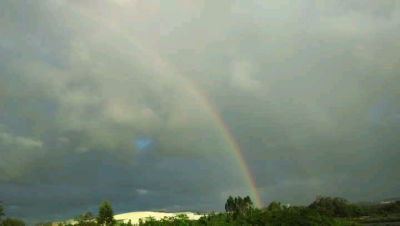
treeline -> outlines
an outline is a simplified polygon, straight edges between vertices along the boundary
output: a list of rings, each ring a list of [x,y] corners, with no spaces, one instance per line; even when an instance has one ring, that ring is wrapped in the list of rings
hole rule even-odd
[[[362,210],[356,206],[348,204],[347,200],[341,198],[319,197],[312,203],[308,206],[289,206],[283,205],[279,202],[271,202],[268,207],[262,210],[255,208],[249,196],[244,198],[238,197],[229,197],[225,205],[226,213],[212,214],[202,217],[196,221],[191,221],[185,216],[178,216],[174,218],[161,221],[157,221],[153,219],[148,220],[144,222],[140,222],[139,226],[174,226],[178,225],[197,226],[223,226],[227,225],[238,226],[283,226],[306,225],[313,226],[358,225],[354,218],[362,215]]]
[[[360,219],[372,213],[367,208],[350,203],[345,199],[337,197],[333,198],[329,197],[318,196],[314,202],[307,206],[289,206],[283,205],[279,202],[271,202],[268,207],[262,210],[255,208],[249,196],[244,198],[238,197],[235,198],[229,197],[225,205],[225,213],[207,215],[202,217],[196,221],[190,221],[184,214],[173,218],[157,221],[154,219],[149,219],[144,222],[140,222],[139,226],[207,226],[223,226],[227,225],[238,226],[293,226],[297,225],[318,226],[352,226],[360,225]],[[385,214],[391,214],[400,213],[400,202],[377,206],[377,211],[373,213],[378,215]]]
[[[229,197],[225,205],[225,213],[213,213],[203,216],[198,220],[191,220],[185,215],[179,215],[175,217],[167,218],[160,220],[156,220],[152,218],[141,219],[138,226],[223,226],[227,225],[236,226],[290,226],[299,225],[322,226],[344,226],[359,225],[358,220],[363,216],[379,215],[380,216],[391,214],[400,213],[400,201],[383,205],[357,205],[351,204],[345,199],[337,197],[334,198],[318,196],[314,202],[307,206],[289,206],[283,205],[279,202],[271,202],[267,208],[261,209],[255,208],[251,199],[248,196],[244,198],[238,197]],[[74,217],[78,223],[74,226],[133,226],[131,222],[126,223],[115,220],[112,205],[106,201],[99,208],[97,218],[90,212]],[[0,226],[25,226],[24,222],[18,219],[10,218],[3,219],[4,213],[3,208],[0,204]],[[53,226],[51,222],[46,223],[39,223],[34,226]],[[71,224],[59,225],[62,226],[72,226]]]
[[[364,215],[373,216],[384,216],[396,213],[400,213],[400,201],[396,201],[391,203],[386,204],[368,203],[361,203],[357,205],[363,210]]]

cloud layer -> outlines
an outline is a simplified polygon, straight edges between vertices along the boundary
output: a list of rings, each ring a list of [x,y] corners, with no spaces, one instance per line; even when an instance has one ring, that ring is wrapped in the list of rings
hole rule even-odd
[[[227,140],[209,107],[214,106],[232,132],[256,181],[264,204],[274,200],[295,204],[307,204],[318,194],[341,196],[353,201],[398,196],[400,185],[397,173],[399,157],[400,113],[399,39],[400,8],[395,0],[375,1],[310,0],[282,1],[190,1],[137,1],[131,0],[39,1],[34,4],[25,0],[0,2],[0,15],[5,15],[0,24],[0,76],[0,110],[0,200],[4,201],[7,215],[24,216],[29,221],[65,218],[90,209],[94,212],[103,199],[110,199],[118,212],[159,208],[209,210],[221,210],[227,195],[248,195],[250,191]],[[152,138],[152,144],[144,151],[138,152],[135,140]]]

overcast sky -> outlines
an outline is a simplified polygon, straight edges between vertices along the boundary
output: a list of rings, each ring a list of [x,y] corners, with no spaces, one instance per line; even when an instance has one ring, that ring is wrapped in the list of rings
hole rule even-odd
[[[341,196],[353,201],[372,200],[400,196],[400,88],[400,4],[395,0],[192,0],[36,0],[1,0],[0,6],[0,196],[7,216],[15,216],[29,221],[65,219],[90,210],[96,212],[103,199],[111,200],[116,213],[140,210],[222,210],[228,195],[252,195],[232,149],[209,107],[211,104],[231,130],[255,179],[262,200],[265,205],[274,200],[297,205],[310,204],[317,195]],[[204,93],[208,100],[202,98],[199,92]]]

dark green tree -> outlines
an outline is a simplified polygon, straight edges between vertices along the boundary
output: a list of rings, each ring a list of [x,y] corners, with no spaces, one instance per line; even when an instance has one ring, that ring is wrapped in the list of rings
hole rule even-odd
[[[350,205],[346,199],[338,197],[333,198],[329,197],[326,197],[318,196],[314,202],[309,206],[312,209],[316,210],[321,214],[325,216],[334,217],[344,217],[359,216],[363,214],[361,209],[354,205]]]
[[[281,211],[283,208],[280,202],[272,201],[274,202],[271,202],[267,208],[268,211],[273,212]]]
[[[0,219],[1,221],[1,217],[5,215],[4,212],[3,206],[0,204]],[[1,204],[1,200],[0,202]]]
[[[112,226],[110,225],[115,225],[116,222],[113,216],[114,215],[113,211],[112,206],[108,201],[104,201],[100,207],[99,208],[98,212],[97,223],[101,225]]]
[[[7,218],[1,222],[1,225],[4,226],[26,226],[26,225],[22,220],[11,218]]]
[[[250,198],[249,196],[245,197],[244,199],[239,196],[240,197],[233,198],[230,196],[227,201],[225,205],[225,209],[227,213],[235,218],[240,217],[246,217],[253,209],[254,208],[253,203]]]
[[[400,201],[398,201],[388,204],[386,204],[380,207],[380,212],[395,213],[400,213]]]
[[[316,200],[311,204],[310,203],[309,208],[313,209],[326,216],[333,217],[335,214],[335,208],[333,205],[333,199],[330,197],[317,196]]]
[[[348,211],[350,215],[350,216],[355,217],[359,217],[365,215],[365,214],[364,210],[360,207],[356,205],[352,204],[351,204],[347,206],[348,210]]]
[[[79,222],[83,221],[83,215],[81,214],[77,214],[74,218],[74,220]]]
[[[332,199],[332,204],[334,208],[334,215],[338,217],[348,217],[350,216],[350,212],[348,206],[348,202],[347,200],[343,198],[336,197]]]
[[[93,216],[92,212],[87,212],[84,216],[84,218],[83,216],[84,221],[90,221],[94,219],[94,214]]]
[[[76,215],[74,219],[79,222],[88,222],[93,220],[94,218],[93,214],[91,213],[93,212],[87,212],[87,213],[83,215],[81,214]]]
[[[232,197],[233,196],[229,196],[229,199],[228,197],[227,201],[225,205],[225,208],[226,212],[233,212],[234,201]]]

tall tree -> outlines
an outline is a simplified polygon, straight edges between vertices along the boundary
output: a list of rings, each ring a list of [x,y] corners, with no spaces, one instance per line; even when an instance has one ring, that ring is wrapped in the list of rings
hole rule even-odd
[[[97,220],[97,223],[101,225],[112,226],[110,225],[115,225],[116,222],[113,216],[114,215],[113,212],[112,206],[108,201],[104,201],[100,207],[99,208]]]
[[[253,203],[250,198],[249,196],[245,197],[244,199],[241,197],[237,197],[233,198],[230,196],[227,201],[225,205],[225,210],[230,214],[228,215],[233,215],[235,218],[240,217],[246,217],[250,212],[253,208]]]
[[[229,197],[225,205],[225,209],[227,213],[228,211],[228,213],[233,211],[234,200],[233,200],[232,196],[229,196]]]

